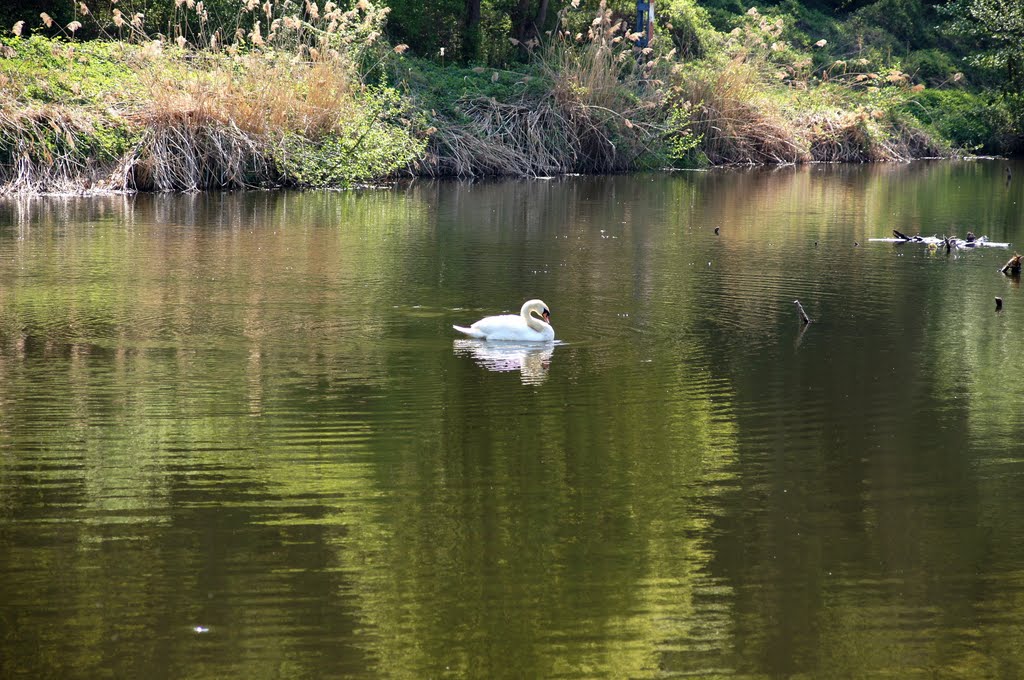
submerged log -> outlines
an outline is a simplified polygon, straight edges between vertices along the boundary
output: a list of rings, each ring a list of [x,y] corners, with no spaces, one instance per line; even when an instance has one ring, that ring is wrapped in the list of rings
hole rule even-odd
[[[1022,267],[1022,255],[1015,253],[1001,269],[1001,273],[1010,276],[1020,276]]]

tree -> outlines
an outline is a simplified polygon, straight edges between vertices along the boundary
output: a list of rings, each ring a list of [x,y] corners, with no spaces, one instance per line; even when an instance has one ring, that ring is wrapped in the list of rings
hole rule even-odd
[[[481,0],[466,0],[465,11],[464,44],[464,48],[463,59],[467,61],[474,61],[479,58],[481,49],[481,29],[480,25],[481,17]]]
[[[975,55],[973,60],[977,65],[1004,72],[1006,79],[1004,90],[1020,92],[1024,84],[1024,6],[1020,0],[955,0],[941,10],[951,18],[948,28],[952,34],[969,38],[974,42]]]

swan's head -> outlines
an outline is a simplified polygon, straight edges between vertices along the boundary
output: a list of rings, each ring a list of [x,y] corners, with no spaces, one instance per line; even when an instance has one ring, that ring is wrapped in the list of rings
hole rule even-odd
[[[522,316],[529,316],[535,312],[545,323],[550,323],[550,312],[546,304],[542,301],[538,299],[534,299],[526,302],[523,306],[521,312]]]

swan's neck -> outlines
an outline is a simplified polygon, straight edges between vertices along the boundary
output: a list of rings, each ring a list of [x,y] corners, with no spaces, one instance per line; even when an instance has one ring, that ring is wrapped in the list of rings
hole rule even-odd
[[[523,310],[522,315],[527,325],[536,332],[543,333],[549,324],[536,317],[529,311]]]

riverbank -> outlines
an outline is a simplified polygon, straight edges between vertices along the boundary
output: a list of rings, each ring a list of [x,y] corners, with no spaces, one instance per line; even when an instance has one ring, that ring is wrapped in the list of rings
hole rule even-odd
[[[750,10],[729,34],[704,29],[702,55],[685,58],[666,41],[642,48],[620,17],[602,5],[595,15],[564,10],[550,38],[525,45],[525,61],[499,68],[447,66],[413,56],[384,38],[388,12],[363,2],[345,13],[328,3],[322,15],[258,17],[248,32],[239,29],[228,43],[219,32],[171,39],[149,36],[140,25],[115,39],[76,41],[72,30],[63,37],[13,36],[0,44],[0,192],[179,191],[257,187],[340,187],[404,176],[545,176],[568,173],[614,173],[653,168],[772,163],[899,161],[998,149],[999,128],[1013,128],[989,97],[954,87],[929,88],[918,75],[873,62],[871,55],[844,61],[824,59],[814,53],[828,41],[793,38],[782,18]]]

